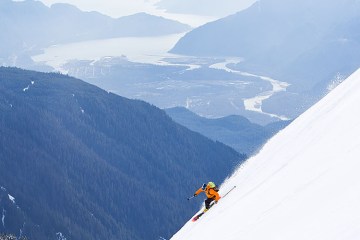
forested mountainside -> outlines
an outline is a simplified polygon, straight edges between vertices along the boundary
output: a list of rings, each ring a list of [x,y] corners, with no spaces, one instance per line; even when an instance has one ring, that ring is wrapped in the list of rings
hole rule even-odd
[[[174,108],[165,109],[166,113],[175,121],[192,130],[210,138],[211,139],[222,142],[230,146],[239,152],[251,155],[257,152],[262,147],[264,143],[279,131],[288,125],[292,121],[278,121],[264,126],[250,122],[247,118],[237,115],[228,116],[219,118],[211,119],[200,116],[183,107],[176,107]]]
[[[221,182],[245,157],[224,144],[213,141],[189,130],[174,122],[161,110],[142,101],[130,100],[105,91],[77,79],[54,73],[42,73],[1,67],[0,74],[0,183],[3,199],[0,203],[3,210],[0,231],[16,234],[22,233],[30,239],[43,240],[62,236],[68,239],[85,239],[89,240],[102,239],[156,239],[171,236],[198,207],[202,199],[192,202],[185,201],[203,182],[210,181]]]

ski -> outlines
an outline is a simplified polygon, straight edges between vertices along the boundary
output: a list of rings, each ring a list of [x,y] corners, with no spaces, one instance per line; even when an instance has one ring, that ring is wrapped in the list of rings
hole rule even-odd
[[[204,211],[198,214],[194,217],[193,217],[192,221],[194,222],[198,220],[203,214],[205,214],[206,211],[204,210]],[[211,203],[208,210],[207,211],[211,209],[210,208],[216,203],[213,203],[215,202]]]
[[[198,220],[203,214],[205,214],[204,210],[203,212],[202,212],[194,217],[193,216],[192,222],[194,222]]]
[[[196,221],[203,215],[208,211],[209,211],[211,207],[216,203],[212,202],[210,205],[209,209],[206,211],[204,211],[198,214],[194,217],[192,218],[192,222],[195,222]],[[222,200],[225,197],[232,191],[237,187],[235,186],[233,186],[229,191],[224,194],[221,198]]]
[[[205,212],[203,212],[195,216],[192,220],[192,222],[194,222],[198,220]]]

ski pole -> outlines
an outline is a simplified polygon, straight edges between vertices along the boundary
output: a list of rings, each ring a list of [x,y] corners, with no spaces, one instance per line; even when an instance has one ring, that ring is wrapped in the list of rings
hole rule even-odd
[[[189,200],[195,197],[196,196],[192,196],[188,198],[186,199]]]
[[[236,188],[236,186],[233,186],[229,191],[222,196],[222,198],[223,198],[229,194],[230,192]]]

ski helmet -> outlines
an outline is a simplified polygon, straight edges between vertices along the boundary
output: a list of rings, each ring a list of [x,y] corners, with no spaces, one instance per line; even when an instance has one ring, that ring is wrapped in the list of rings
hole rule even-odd
[[[208,182],[208,187],[210,188],[214,188],[216,186],[214,182]]]

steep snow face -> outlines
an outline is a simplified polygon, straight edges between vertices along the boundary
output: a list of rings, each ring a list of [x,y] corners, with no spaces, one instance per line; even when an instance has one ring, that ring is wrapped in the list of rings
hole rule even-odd
[[[236,189],[223,199],[201,218],[196,222],[189,222],[171,239],[176,240],[220,239],[229,240],[262,240],[266,239],[287,240],[347,240],[360,239],[360,98],[360,69],[325,97],[267,143],[259,154],[250,159],[229,178],[222,186],[223,193],[236,184]]]

